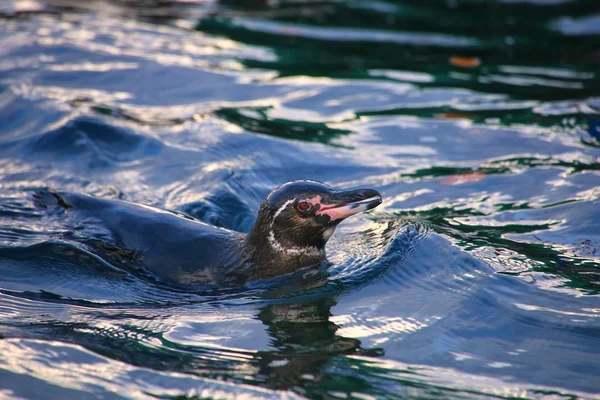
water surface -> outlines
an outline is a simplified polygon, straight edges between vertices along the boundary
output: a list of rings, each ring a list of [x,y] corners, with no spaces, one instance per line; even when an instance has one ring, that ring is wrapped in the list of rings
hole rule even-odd
[[[262,2],[12,1],[0,5],[0,348],[0,396],[13,399],[224,398],[593,398],[600,395],[600,92],[600,3],[582,0],[490,1]],[[251,228],[260,202],[277,185],[301,177],[320,180],[341,188],[374,187],[385,196],[382,207],[344,222],[327,245],[332,266],[326,276],[257,282],[242,288],[191,292],[175,290],[117,269],[79,243],[106,235],[93,221],[74,221],[34,205],[33,192],[48,187],[167,208],[212,224],[244,232]]]

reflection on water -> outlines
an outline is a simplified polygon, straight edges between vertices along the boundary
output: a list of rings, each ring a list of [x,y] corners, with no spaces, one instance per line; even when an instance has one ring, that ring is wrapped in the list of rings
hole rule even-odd
[[[267,327],[267,331],[271,337],[271,344],[277,351],[266,352],[260,355],[260,373],[266,375],[266,382],[270,387],[287,389],[293,387],[306,380],[313,381],[322,379],[322,367],[335,354],[353,354],[359,349],[360,341],[350,338],[346,338],[336,335],[337,326],[329,320],[332,303],[329,299],[312,303],[280,304],[267,306],[259,312],[258,317]]]
[[[0,336],[0,394],[8,398],[335,398],[593,398],[599,395],[600,279],[600,142],[599,3],[593,0],[453,1],[304,2],[11,0],[0,4]],[[342,224],[328,244],[329,271],[255,282],[243,288],[178,291],[118,268],[82,243],[106,243],[114,239],[91,218],[83,221],[35,205],[33,192],[48,187],[166,208],[212,224],[243,232],[250,230],[260,203],[274,186],[299,178],[313,178],[341,187],[374,187],[384,194],[383,206]]]

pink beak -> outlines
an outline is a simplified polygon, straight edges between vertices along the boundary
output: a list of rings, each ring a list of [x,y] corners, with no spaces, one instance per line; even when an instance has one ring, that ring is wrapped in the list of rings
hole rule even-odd
[[[331,222],[344,219],[355,214],[369,210],[379,206],[382,202],[382,197],[380,193],[371,189],[361,189],[357,190],[336,193],[329,200],[333,200],[333,204],[321,204],[321,208],[315,213],[318,215],[325,215],[329,216]]]

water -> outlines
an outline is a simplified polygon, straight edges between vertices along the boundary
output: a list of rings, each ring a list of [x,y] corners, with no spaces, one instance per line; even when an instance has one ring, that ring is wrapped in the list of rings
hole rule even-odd
[[[13,399],[228,398],[592,398],[600,395],[600,76],[600,3],[580,0],[478,1],[277,2],[3,1],[0,6],[0,328],[0,397]],[[93,222],[78,225],[33,204],[33,192],[44,187],[95,194],[178,211],[219,226],[248,232],[263,196],[280,183],[299,178],[317,179],[339,187],[371,187],[383,192],[383,206],[344,222],[329,243],[330,274],[314,279],[287,279],[224,290],[183,292],[123,273],[77,243],[104,234]]]

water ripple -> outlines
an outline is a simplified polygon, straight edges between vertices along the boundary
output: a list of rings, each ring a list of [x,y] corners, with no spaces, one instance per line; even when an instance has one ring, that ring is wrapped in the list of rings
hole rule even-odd
[[[279,2],[131,1],[11,0],[0,6],[0,326],[2,396],[19,398],[407,398],[597,397],[600,273],[600,222],[598,218],[600,146],[597,4],[594,0],[463,2],[384,1],[368,2]],[[327,247],[330,265],[237,288],[199,288],[186,291],[156,283],[141,271],[116,268],[85,244],[92,240],[104,242],[111,236],[91,218],[83,221],[37,206],[34,192],[48,187],[169,209],[183,216],[246,233],[251,227],[262,199],[278,184],[301,178],[318,179],[339,188],[372,187],[382,192],[384,203],[374,211],[350,218],[338,227]]]

